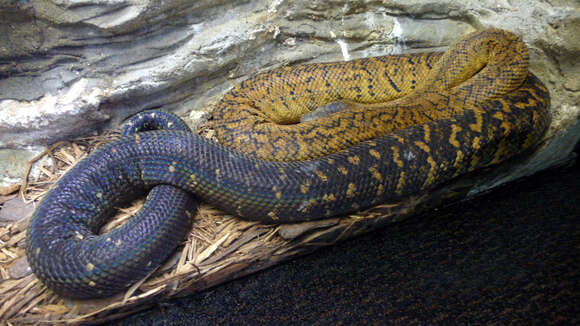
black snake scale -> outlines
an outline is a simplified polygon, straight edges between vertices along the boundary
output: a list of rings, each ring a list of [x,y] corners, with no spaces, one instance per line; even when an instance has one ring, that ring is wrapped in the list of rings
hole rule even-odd
[[[291,162],[276,162],[260,160],[188,132],[167,130],[132,133],[99,149],[76,165],[58,181],[37,208],[30,223],[27,240],[27,255],[34,273],[49,287],[62,295],[80,298],[106,296],[119,292],[148,274],[168,256],[189,229],[190,219],[182,217],[193,215],[194,204],[181,189],[226,211],[242,218],[270,223],[289,223],[341,215],[431,189],[467,172],[501,162],[535,145],[542,137],[550,122],[548,91],[534,75],[528,73],[516,89],[477,104],[467,102],[462,109],[452,114],[444,113],[443,118],[405,126],[376,139],[364,141],[340,151],[311,160]],[[118,229],[104,235],[96,235],[100,226],[111,215],[113,204],[154,187],[141,214]]]

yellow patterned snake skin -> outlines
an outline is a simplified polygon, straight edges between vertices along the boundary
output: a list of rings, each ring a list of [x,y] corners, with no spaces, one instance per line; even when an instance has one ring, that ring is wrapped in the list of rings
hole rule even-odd
[[[259,74],[243,82],[226,94],[215,109],[213,125],[220,143],[265,160],[287,161],[311,159],[335,152],[363,141],[379,137],[410,126],[453,116],[478,107],[483,103],[518,89],[528,75],[528,49],[519,37],[510,32],[497,29],[489,29],[467,35],[457,41],[445,52],[430,52],[377,57],[341,62],[308,64],[281,68]],[[335,102],[347,103],[348,109],[311,121],[300,122],[301,116],[320,107]]]

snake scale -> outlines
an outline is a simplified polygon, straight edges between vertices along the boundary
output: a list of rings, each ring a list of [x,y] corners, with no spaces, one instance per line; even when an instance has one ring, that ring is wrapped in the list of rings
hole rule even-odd
[[[432,52],[363,59],[339,63],[310,64],[282,68],[259,74],[241,83],[225,95],[217,108],[213,124],[222,145],[186,131],[184,125],[156,112],[142,113],[133,121],[165,130],[143,131],[129,128],[124,137],[100,148],[77,164],[58,181],[38,206],[31,220],[27,237],[27,256],[33,271],[41,281],[54,291],[65,296],[81,298],[108,296],[123,290],[155,269],[189,232],[196,199],[203,200],[241,218],[269,223],[290,223],[343,215],[431,189],[465,173],[501,162],[537,144],[550,123],[548,90],[528,69],[528,49],[518,37],[507,31],[491,29],[470,34],[457,41],[446,53]],[[152,188],[142,210],[122,227],[98,236],[99,228],[113,212],[113,205]],[[346,109],[310,122],[299,122],[300,116],[320,106],[337,102],[344,103]]]

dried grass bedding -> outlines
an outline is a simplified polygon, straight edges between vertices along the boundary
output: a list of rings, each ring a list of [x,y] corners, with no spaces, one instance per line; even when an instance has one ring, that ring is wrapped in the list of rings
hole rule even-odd
[[[72,300],[60,297],[49,290],[31,273],[25,255],[25,238],[29,216],[25,216],[13,223],[0,224],[0,321],[9,325],[30,324],[72,324],[99,323],[119,318],[146,308],[157,302],[203,290],[224,282],[261,270],[293,257],[306,254],[318,248],[377,229],[391,223],[399,221],[412,214],[463,198],[473,184],[473,178],[467,176],[448,186],[430,193],[417,195],[400,202],[383,204],[362,212],[343,217],[311,222],[281,225],[270,225],[244,221],[219,211],[204,203],[200,207],[188,237],[170,258],[150,276],[138,283],[125,293],[107,299],[91,300]],[[38,172],[38,176],[26,180],[19,186],[1,189],[0,204],[19,196],[24,202],[35,203],[42,199],[56,180],[75,164],[99,146],[117,139],[120,135],[114,131],[102,135],[54,144],[29,163],[29,169],[34,165]],[[105,232],[120,225],[138,211],[144,200],[138,200],[127,206],[118,208],[118,214],[103,228]],[[211,137],[211,130],[201,130],[205,136]]]

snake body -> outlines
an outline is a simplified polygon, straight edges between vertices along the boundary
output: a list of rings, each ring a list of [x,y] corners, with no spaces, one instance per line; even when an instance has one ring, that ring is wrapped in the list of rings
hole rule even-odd
[[[503,30],[491,29],[468,35],[455,42],[447,52],[430,52],[368,58],[346,62],[311,64],[282,68],[260,74],[241,83],[224,96],[213,113],[217,121],[213,126],[221,143],[263,160],[290,161],[310,159],[335,152],[363,141],[376,138],[410,126],[428,121],[448,118],[517,89],[528,75],[528,49],[518,36]],[[339,113],[307,122],[298,123],[303,115],[317,108],[335,102],[347,103],[349,108]]]
[[[467,172],[501,162],[535,145],[541,138],[550,122],[548,90],[536,77],[527,71],[527,50],[519,38],[508,32],[493,30],[468,35],[446,54],[432,53],[390,57],[407,76],[398,75],[388,58],[356,60],[348,63],[305,65],[261,74],[236,88],[225,96],[217,116],[223,118],[216,125],[221,140],[226,142],[230,132],[234,135],[227,147],[183,130],[129,131],[126,136],[99,149],[76,165],[60,179],[39,205],[30,223],[27,240],[27,255],[34,273],[49,287],[60,294],[73,297],[108,296],[124,289],[151,272],[183,238],[190,222],[180,217],[193,214],[194,206],[186,192],[241,218],[269,223],[289,223],[342,215],[431,189]],[[132,194],[154,188],[138,216],[115,231],[101,235],[95,235],[111,213],[113,205]],[[317,130],[308,123],[306,129],[296,122],[295,112],[338,101],[346,102],[351,109],[333,114],[336,119]],[[387,83],[361,76],[366,64],[376,67],[381,61],[384,66],[381,75],[388,70]],[[473,65],[465,64],[474,54],[460,44],[472,44],[502,46],[504,51],[483,51],[483,57],[476,53]],[[283,113],[260,113],[254,109],[269,101],[272,105],[290,108]],[[366,94],[347,96],[339,90],[351,89],[356,95],[363,84]],[[330,69],[337,78],[311,76]],[[287,96],[281,96],[280,89],[271,85],[286,83]],[[223,109],[236,103],[238,110],[230,115]],[[408,78],[410,86],[408,90],[397,85]],[[303,161],[280,162],[291,158],[307,158]],[[337,92],[329,91],[327,83],[332,83]],[[270,120],[283,124],[277,130]],[[305,87],[301,81],[320,85]],[[352,141],[349,134],[363,135]],[[367,92],[376,83],[377,92]],[[254,94],[240,92],[247,88]],[[507,63],[501,67],[492,62]]]

